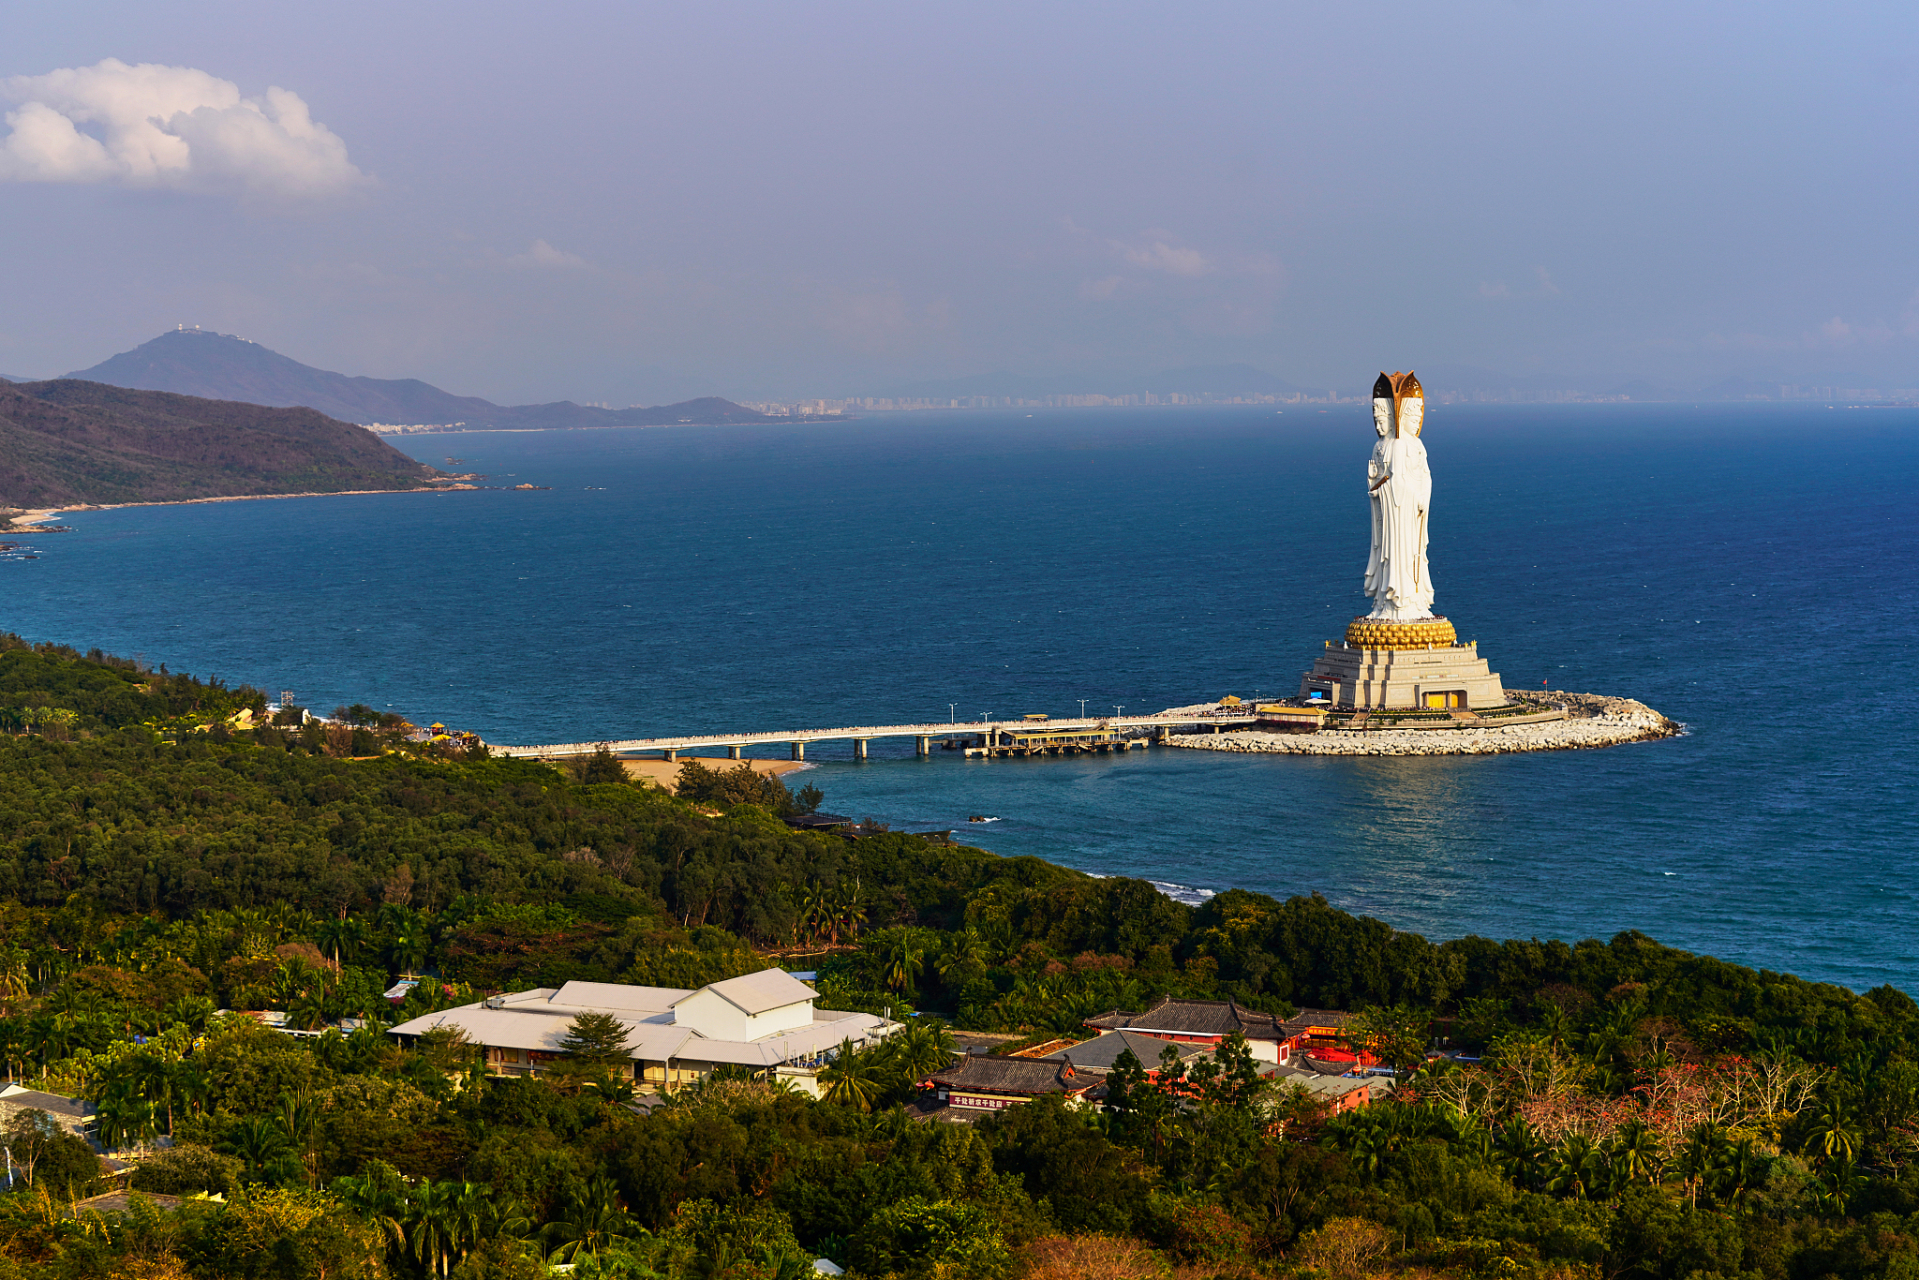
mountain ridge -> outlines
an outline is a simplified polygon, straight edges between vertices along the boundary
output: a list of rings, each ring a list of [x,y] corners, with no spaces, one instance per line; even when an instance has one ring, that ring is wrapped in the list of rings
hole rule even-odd
[[[317,369],[243,338],[196,329],[175,329],[67,377],[116,386],[278,407],[304,406],[345,422],[388,425],[465,425],[470,428],[572,428],[767,421],[766,416],[718,397],[705,397],[669,405],[613,410],[562,401],[539,405],[501,406],[481,398],[452,394],[419,379],[378,379]]]
[[[56,379],[37,382],[0,384],[0,507],[32,508],[79,504],[180,501],[204,498],[423,488],[447,476],[407,456],[362,426],[338,421],[307,407],[272,407],[127,388],[75,379]]]

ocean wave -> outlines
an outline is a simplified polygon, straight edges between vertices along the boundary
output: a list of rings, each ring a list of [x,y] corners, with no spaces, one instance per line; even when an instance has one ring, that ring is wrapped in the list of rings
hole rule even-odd
[[[1152,885],[1169,898],[1190,906],[1199,906],[1217,894],[1215,890],[1191,887],[1169,882],[1149,880]]]

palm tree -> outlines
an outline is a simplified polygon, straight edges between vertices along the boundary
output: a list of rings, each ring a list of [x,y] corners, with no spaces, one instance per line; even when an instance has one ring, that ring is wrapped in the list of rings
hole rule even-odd
[[[28,965],[29,955],[19,947],[9,947],[0,958],[0,1000],[9,1005],[26,1000],[31,994],[30,975]]]
[[[854,1108],[862,1113],[869,1112],[884,1088],[883,1074],[875,1055],[856,1050],[849,1038],[841,1042],[832,1061],[820,1074],[820,1080],[826,1085],[825,1100]]]
[[[184,1063],[169,1061],[153,1051],[135,1053],[124,1061],[121,1070],[121,1080],[155,1106],[164,1108],[167,1135],[173,1134],[173,1116],[175,1069]]]
[[[332,1190],[379,1231],[391,1254],[402,1255],[406,1248],[405,1220],[408,1208],[408,1200],[404,1184],[395,1170],[381,1160],[370,1161],[364,1173],[356,1177],[341,1177],[334,1180]]]
[[[183,1104],[195,1112],[200,1112],[211,1098],[212,1085],[204,1070],[195,1062],[184,1060],[170,1064],[167,1104],[170,1126],[173,1106]]]
[[[64,1014],[48,1012],[35,1015],[26,1025],[24,1046],[41,1067],[68,1054],[72,1041],[71,1020]]]
[[[1696,1202],[1699,1191],[1703,1189],[1710,1193],[1716,1183],[1721,1164],[1731,1148],[1723,1129],[1709,1121],[1701,1121],[1687,1130],[1687,1140],[1676,1161],[1677,1168],[1686,1180],[1689,1200]]]
[[[237,907],[226,913],[237,953],[247,957],[262,956],[270,953],[277,942],[280,930],[264,909]]]
[[[798,945],[803,938],[808,942],[816,941],[820,919],[825,911],[826,891],[816,882],[806,886],[798,891],[795,906],[795,914],[792,935],[794,943]]]
[[[423,966],[431,950],[431,936],[423,922],[412,921],[402,928],[388,935],[387,950],[390,964],[397,972],[413,972]]]
[[[884,980],[892,990],[903,994],[912,987],[923,965],[925,952],[924,942],[916,936],[913,930],[903,928],[895,931],[880,950],[880,958],[884,967]]]
[[[406,1220],[410,1254],[431,1274],[444,1276],[450,1271],[454,1254],[459,1250],[460,1206],[456,1205],[457,1185],[449,1181],[436,1182],[423,1178],[409,1198]]]
[[[942,980],[950,987],[965,981],[969,977],[985,970],[988,963],[988,949],[986,941],[976,928],[969,926],[950,938],[947,949],[937,964],[937,970]]]
[[[1602,1155],[1584,1134],[1573,1133],[1567,1135],[1548,1157],[1546,1186],[1548,1190],[1570,1195],[1573,1199],[1585,1199],[1594,1188],[1595,1182],[1603,1178],[1605,1163]]]
[[[155,1106],[126,1082],[118,1082],[116,1087],[102,1093],[96,1104],[96,1127],[101,1145],[110,1151],[141,1143],[156,1133]]]
[[[1622,1127],[1615,1136],[1610,1152],[1622,1178],[1629,1182],[1642,1180],[1655,1185],[1659,1180],[1662,1161],[1658,1134],[1642,1121],[1634,1121]]]
[[[1857,1128],[1845,1104],[1840,1099],[1834,1098],[1829,1100],[1819,1115],[1809,1135],[1808,1147],[1816,1146],[1825,1162],[1840,1159],[1850,1162],[1855,1158],[1858,1139]]]
[[[1389,1147],[1377,1124],[1352,1123],[1342,1135],[1343,1147],[1352,1166],[1369,1178],[1376,1177]]]
[[[852,886],[842,884],[834,897],[826,920],[831,944],[838,945],[842,932],[850,939],[856,936],[860,925],[865,923],[867,916],[859,901],[861,894],[857,878]]]
[[[916,1080],[951,1066],[959,1051],[956,1042],[943,1023],[933,1020],[913,1022],[885,1042],[893,1050],[899,1063]]]
[[[298,1030],[313,1031],[322,1027],[328,1022],[330,1001],[328,994],[318,990],[303,991],[287,1002],[286,1011],[289,1025]]]
[[[1755,1150],[1753,1140],[1746,1138],[1733,1145],[1724,1155],[1720,1169],[1721,1179],[1720,1191],[1728,1198],[1736,1198],[1763,1180],[1769,1164],[1766,1158]]]
[[[1531,1125],[1521,1117],[1514,1117],[1503,1126],[1495,1140],[1498,1162],[1511,1178],[1523,1184],[1534,1181],[1538,1173],[1540,1157],[1545,1153],[1545,1146]]]
[[[556,1262],[577,1262],[581,1252],[594,1259],[615,1239],[645,1235],[645,1228],[629,1215],[619,1199],[616,1186],[611,1179],[601,1175],[574,1189],[569,1196],[565,1216],[548,1224],[546,1231],[557,1243],[550,1258]]]
[[[275,1121],[286,1137],[288,1146],[299,1161],[310,1183],[314,1180],[315,1138],[321,1108],[309,1091],[284,1094]]]
[[[364,938],[365,931],[357,917],[341,916],[334,919],[320,921],[315,925],[311,935],[324,954],[330,955],[336,966],[343,965],[345,955],[356,954]]]
[[[444,1196],[444,1212],[459,1262],[483,1239],[493,1218],[488,1197],[491,1188],[466,1181],[455,1184],[448,1183]]]
[[[269,1181],[284,1172],[288,1161],[290,1144],[288,1135],[275,1120],[263,1116],[244,1118],[235,1122],[219,1149],[240,1159],[245,1166],[248,1181]]]
[[[1858,1174],[1850,1157],[1840,1156],[1828,1162],[1822,1171],[1822,1175],[1815,1184],[1819,1188],[1814,1199],[1824,1213],[1835,1217],[1845,1217],[1863,1181]]]

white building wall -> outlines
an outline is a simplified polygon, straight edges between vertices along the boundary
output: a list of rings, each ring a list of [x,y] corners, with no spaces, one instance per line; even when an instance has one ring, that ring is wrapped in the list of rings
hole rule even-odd
[[[723,997],[704,988],[678,1003],[674,1010],[676,1025],[687,1027],[705,1038],[746,1042],[807,1027],[813,1023],[813,1010],[811,1001],[800,1001],[755,1015],[748,1015]]]

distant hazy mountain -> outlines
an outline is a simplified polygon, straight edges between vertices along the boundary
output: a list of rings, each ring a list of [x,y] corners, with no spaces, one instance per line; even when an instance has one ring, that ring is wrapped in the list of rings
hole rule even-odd
[[[708,397],[666,406],[620,410],[594,408],[565,401],[542,405],[502,407],[480,398],[453,395],[417,379],[390,380],[348,376],[311,367],[244,339],[198,330],[174,330],[69,377],[119,386],[273,406],[305,406],[348,422],[410,425],[463,423],[473,427],[592,427],[759,421],[765,416],[720,398]]]
[[[1325,395],[1324,389],[1303,388],[1245,363],[1193,366],[1146,375],[1112,375],[1082,374],[1035,377],[1002,372],[904,384],[889,391],[889,396],[906,399],[945,399],[975,397],[1007,397],[1017,399],[1036,399],[1048,396],[1095,394],[1118,395],[1141,393],[1235,396],[1253,394],[1278,395]]]
[[[274,408],[66,379],[0,385],[0,505],[31,507],[63,504],[168,501],[205,497],[417,488],[440,473],[406,456],[366,429],[303,407]]]

